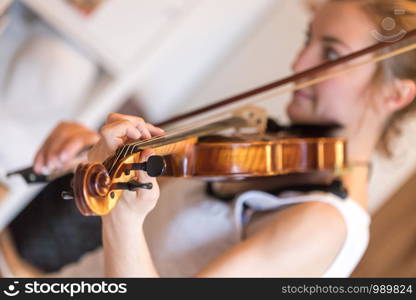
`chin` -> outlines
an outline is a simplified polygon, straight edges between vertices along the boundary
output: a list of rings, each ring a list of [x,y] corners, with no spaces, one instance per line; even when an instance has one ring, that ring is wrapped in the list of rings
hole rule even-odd
[[[286,111],[289,118],[292,123],[309,123],[313,122],[314,118],[313,113],[310,107],[305,103],[302,104],[302,100],[298,101],[297,99],[293,99],[289,104]]]

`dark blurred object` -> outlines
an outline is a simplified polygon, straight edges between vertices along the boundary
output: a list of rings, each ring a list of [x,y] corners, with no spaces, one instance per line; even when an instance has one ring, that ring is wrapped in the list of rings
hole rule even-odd
[[[21,175],[26,182],[26,183],[30,184],[37,183],[44,183],[48,182],[48,177],[44,175],[34,173],[32,166],[27,168],[21,169],[9,172],[5,175],[8,177],[16,175]]]
[[[337,131],[343,128],[341,124],[301,124],[281,125],[275,120],[270,117],[267,121],[267,132],[286,132],[302,138],[312,137],[335,137]]]
[[[101,245],[101,221],[99,217],[86,217],[81,215],[73,201],[63,201],[60,194],[64,190],[70,190],[70,182],[72,174],[57,179],[48,184],[16,218],[9,226],[10,232],[18,253],[25,261],[45,272],[53,272],[57,271],[67,264],[78,261],[83,254],[95,249]]]

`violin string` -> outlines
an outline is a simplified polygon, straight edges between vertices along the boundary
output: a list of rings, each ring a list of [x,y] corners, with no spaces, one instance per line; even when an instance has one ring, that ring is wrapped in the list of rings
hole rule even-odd
[[[164,139],[167,139],[174,136],[185,133],[189,130],[195,128],[195,124],[183,124],[182,126],[175,128],[171,130],[166,134],[161,136],[157,136],[150,139],[136,141],[132,143],[128,144],[131,145],[138,146],[152,142],[157,142]],[[220,117],[225,116],[230,114],[228,111],[227,112],[223,112],[214,116],[208,116],[204,118],[198,120],[198,123],[203,123],[197,127],[201,127],[207,125],[212,122],[213,122],[214,119],[220,119]]]
[[[200,129],[203,130],[205,126],[206,127],[215,123],[212,122],[207,122],[206,124],[198,126],[199,127],[195,128],[195,126],[190,125],[188,126],[175,131],[175,132],[165,136],[158,137],[154,139],[141,141],[133,144],[133,151],[131,152],[136,152],[139,150],[136,148],[151,147],[155,145],[162,146],[167,144],[172,143],[172,141],[178,138],[178,137],[185,136],[191,132],[192,131],[194,131],[194,134],[196,129]],[[196,137],[200,135],[195,135],[193,136]]]
[[[116,151],[116,156],[109,170],[110,175],[121,158],[123,159],[132,154],[136,152],[135,147],[140,146],[144,146],[150,147],[159,141],[159,146],[162,146],[170,143],[169,139],[171,138],[180,137],[181,134],[186,134],[193,130],[193,135],[198,129],[204,132],[208,132],[205,130],[212,130],[212,128],[203,128],[215,124],[211,121],[214,119],[212,116],[206,119],[206,123],[195,128],[195,125],[189,124],[185,128],[180,128],[167,136],[158,136],[153,138],[124,145]],[[225,121],[228,120],[224,118],[216,121],[218,122]],[[218,114],[214,117],[218,119]],[[224,125],[218,124],[224,128]],[[163,144],[160,144],[161,139]],[[163,143],[163,139],[164,140],[166,144]],[[200,135],[194,135],[195,137]],[[230,125],[225,125],[227,127]]]
[[[131,143],[123,145],[116,153],[117,156],[115,158],[110,168],[109,169],[109,173],[111,173],[119,160],[126,157],[131,146],[133,146],[132,151],[134,151],[134,147],[139,146],[137,145],[143,144],[149,142],[154,142],[166,136],[158,136],[150,139],[140,141],[135,143]]]
[[[164,140],[168,141],[169,138],[174,137],[178,135],[183,134],[190,130],[195,128],[195,125],[191,124],[187,124],[186,126],[181,127],[171,130],[168,135],[160,136],[156,136],[150,139],[142,140],[124,145],[118,152],[116,157],[109,169],[109,173],[111,173],[119,160],[129,155],[130,146],[132,151],[131,154],[135,151],[135,147],[138,147],[145,144],[148,146],[150,146],[155,143]],[[200,123],[205,121],[205,125],[200,125],[199,127],[205,126],[211,123],[214,118],[214,116],[208,116],[198,122]],[[216,120],[220,116],[230,114],[227,112],[223,112],[223,113],[215,115]]]
[[[166,134],[161,136],[157,136],[150,139],[137,141],[138,142],[133,142],[132,144],[136,146],[139,146],[143,144],[147,144],[149,142],[159,141],[160,140],[165,139],[184,133],[190,129],[196,128],[194,124],[187,124],[180,127],[175,128],[171,130]],[[207,122],[205,123],[209,123],[209,121],[213,121],[209,119],[211,118],[207,118]],[[204,121],[202,120],[197,121],[200,123]]]
[[[113,170],[115,166],[118,161],[122,156],[122,152],[123,154],[126,148],[127,149],[130,147],[126,147],[124,145],[118,153],[117,156],[113,162],[111,167],[110,167],[109,171],[110,175]],[[124,158],[124,155],[123,156]]]

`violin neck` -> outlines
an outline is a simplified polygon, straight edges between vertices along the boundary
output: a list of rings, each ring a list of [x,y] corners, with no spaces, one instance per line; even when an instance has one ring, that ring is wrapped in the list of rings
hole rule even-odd
[[[163,136],[156,137],[146,140],[139,140],[122,146],[117,149],[115,154],[107,159],[104,164],[110,172],[114,169],[116,165],[130,155],[137,153],[149,148],[153,149],[157,155],[168,155],[182,151],[187,145],[194,144],[197,138],[219,132],[227,129],[247,126],[247,122],[243,117],[233,116],[228,118],[200,126],[193,126],[193,128],[184,128],[170,132]]]
[[[191,128],[187,128],[169,133],[166,136],[158,137],[143,141],[138,141],[124,146],[122,147],[134,146],[134,153],[148,148],[152,148],[153,149],[176,143],[186,140],[196,138],[203,136],[214,134],[227,129],[239,127],[243,127],[247,125],[245,119],[238,117],[233,116],[229,118],[214,122],[204,125]]]

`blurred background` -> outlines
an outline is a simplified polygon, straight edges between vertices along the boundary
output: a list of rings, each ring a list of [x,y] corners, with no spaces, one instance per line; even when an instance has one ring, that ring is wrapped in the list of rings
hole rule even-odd
[[[2,142],[0,149],[0,175],[9,192],[0,199],[0,229],[4,228],[43,186],[28,186],[19,178],[5,179],[4,172],[30,165],[37,149],[54,126],[61,120],[74,120],[97,129],[109,112],[116,111],[140,115],[152,122],[157,122],[175,114],[201,106],[275,80],[292,73],[290,65],[304,41],[309,16],[303,0],[125,0],[121,1],[109,0],[0,0],[0,134]],[[370,194],[370,209],[373,216],[371,243],[366,255],[352,276],[416,276],[416,249],[415,194],[416,141],[412,135],[413,130],[407,130],[396,145],[393,160],[387,160],[380,156],[375,155]],[[287,121],[285,109],[289,94],[263,104],[272,116],[283,122]],[[414,128],[415,122],[409,121],[404,126]]]

